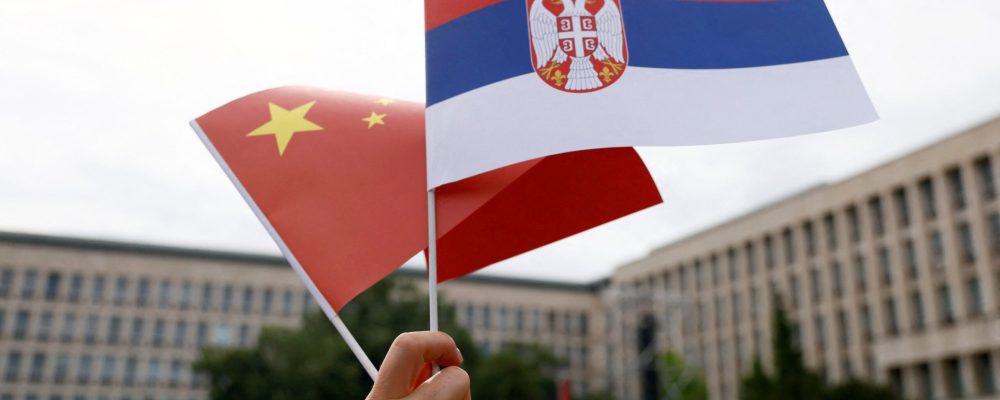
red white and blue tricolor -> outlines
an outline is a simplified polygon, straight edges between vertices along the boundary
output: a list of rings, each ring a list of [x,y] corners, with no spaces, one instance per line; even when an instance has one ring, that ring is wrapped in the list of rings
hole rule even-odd
[[[507,165],[546,155],[591,148],[657,145],[695,145],[773,138],[838,129],[874,121],[878,118],[823,0],[426,0],[428,178],[430,188]]]

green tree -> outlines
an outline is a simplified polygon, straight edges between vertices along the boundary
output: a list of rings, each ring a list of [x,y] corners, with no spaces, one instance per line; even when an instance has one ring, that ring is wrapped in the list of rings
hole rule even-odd
[[[476,369],[470,373],[471,378],[473,398],[480,400],[506,400],[510,399],[527,400],[549,400],[555,398],[557,389],[554,374],[555,369],[562,363],[548,351],[540,347],[532,345],[512,345],[484,359]]]
[[[796,340],[795,328],[789,320],[781,298],[775,293],[772,324],[773,364],[774,377],[768,376],[759,360],[755,358],[752,372],[742,380],[740,394],[741,400],[772,400],[793,399],[816,400],[891,400],[896,398],[891,391],[881,386],[852,380],[827,389],[815,372],[806,367],[802,351]]]
[[[675,352],[667,352],[661,356],[660,363],[660,377],[662,384],[661,394],[664,398],[671,399],[698,400],[708,400],[708,391],[707,386],[702,376],[698,373],[696,369],[686,365],[684,358]]]
[[[211,399],[282,400],[357,399],[364,398],[371,386],[371,381],[330,323],[320,311],[305,314],[302,326],[296,329],[270,327],[263,330],[255,346],[248,348],[211,348],[204,350],[194,369],[209,374]],[[400,284],[392,279],[386,279],[365,292],[343,309],[340,316],[351,329],[367,354],[377,363],[383,359],[392,341],[401,332],[427,330],[428,310],[425,296],[421,294],[411,284]],[[440,318],[441,328],[452,336],[463,351],[466,370],[474,370],[479,358],[470,335],[455,322],[453,307],[442,300]]]

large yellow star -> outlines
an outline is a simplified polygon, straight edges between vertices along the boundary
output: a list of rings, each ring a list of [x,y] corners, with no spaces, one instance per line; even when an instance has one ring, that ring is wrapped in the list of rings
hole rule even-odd
[[[384,119],[387,114],[378,114],[372,111],[370,117],[362,118],[362,122],[363,121],[368,123],[368,128],[371,129],[375,124],[381,125],[385,125]]]
[[[284,151],[295,133],[322,130],[323,128],[305,118],[305,115],[317,101],[313,101],[294,108],[290,111],[280,106],[273,103],[268,103],[271,117],[270,121],[258,127],[247,135],[249,137],[253,136],[274,135],[278,146],[279,155],[283,155]]]

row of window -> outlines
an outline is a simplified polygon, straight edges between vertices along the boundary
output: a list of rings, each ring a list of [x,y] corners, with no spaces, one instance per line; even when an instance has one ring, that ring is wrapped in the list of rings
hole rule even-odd
[[[691,265],[692,270],[690,275],[683,264],[674,271],[667,270],[664,274],[665,284],[669,287],[675,287],[682,292],[687,291],[691,284],[695,290],[700,291],[703,287],[703,281],[720,282],[719,259],[714,255],[709,256],[711,268],[703,268],[699,259]],[[976,245],[976,233],[969,222],[961,221],[956,224],[955,237],[959,245],[957,249],[959,261],[966,265],[974,264],[979,254]],[[948,256],[944,236],[940,230],[931,229],[924,242],[928,263],[936,270],[943,270],[947,264]],[[919,274],[920,264],[918,242],[905,236],[898,245],[899,258],[910,277],[915,277]],[[890,246],[880,245],[874,249],[879,269],[879,276],[884,284],[891,284],[895,270],[894,265],[893,250]],[[1000,257],[1000,213],[993,213],[986,217],[984,234],[988,236],[988,243],[993,254]],[[861,291],[869,287],[864,254],[858,252],[853,257],[857,286]],[[833,274],[834,294],[839,294],[842,287],[842,265],[835,259],[830,262],[830,268]],[[731,279],[735,279],[737,264],[736,250],[730,248],[730,271]],[[752,257],[753,247],[751,243],[746,249]],[[819,274],[814,267],[812,274]],[[747,274],[755,273],[751,268]],[[671,281],[676,277],[677,282]]]
[[[511,330],[515,332],[533,332],[536,336],[544,330],[550,333],[585,336],[589,334],[589,316],[586,311],[578,312],[569,311],[561,312],[553,310],[544,311],[537,309],[528,311],[521,308],[509,309],[505,306],[496,306],[489,304],[478,306],[470,303],[463,306],[457,306],[456,310],[464,310],[463,315],[459,320],[466,328],[471,330],[476,328],[504,332]]]
[[[20,309],[15,312],[0,308],[0,337],[8,336],[18,341],[31,337],[39,341],[57,340],[64,342],[82,341],[87,344],[104,343],[111,345],[120,345],[140,346],[147,343],[157,346],[168,346],[183,347],[189,344],[190,334],[194,332],[194,346],[201,347],[208,345],[226,346],[237,343],[243,347],[251,342],[251,327],[247,324],[240,324],[237,332],[237,341],[233,341],[231,324],[225,321],[216,321],[210,325],[208,321],[198,321],[195,325],[184,319],[172,321],[162,318],[146,318],[139,316],[128,319],[113,315],[103,318],[95,313],[80,317],[73,312],[67,312],[58,318],[59,326],[56,326],[58,317],[49,311],[44,311],[36,316],[30,310]],[[34,324],[34,332],[30,331]]]
[[[133,304],[138,307],[156,306],[162,308],[177,307],[183,310],[198,308],[205,311],[218,307],[223,313],[239,309],[244,313],[259,312],[266,315],[276,311],[276,303],[280,301],[280,312],[287,316],[292,315],[297,300],[301,309],[308,307],[312,299],[308,291],[297,291],[292,289],[256,288],[248,285],[237,290],[232,284],[219,285],[207,282],[197,286],[190,281],[176,282],[166,279],[157,282],[154,304],[154,283],[148,278],[131,279],[125,276],[120,276],[111,281],[103,275],[96,275],[88,278],[81,273],[75,273],[66,278],[62,272],[56,271],[40,274],[38,270],[28,269],[21,274],[19,296],[23,299],[34,299],[40,281],[44,281],[42,297],[50,301],[63,300],[74,303],[84,300],[84,293],[89,293],[88,300],[93,304],[102,304],[110,299],[113,305]],[[15,279],[15,270],[9,266],[0,271],[0,298],[7,298],[12,295]],[[240,303],[236,304],[238,294]]]
[[[765,234],[759,242],[749,241],[742,245],[731,246],[725,251],[694,260],[691,264],[696,281],[695,288],[701,289],[702,264],[706,262],[710,265],[713,282],[721,282],[721,260],[727,258],[730,281],[735,281],[743,263],[748,276],[754,275],[758,260],[756,252],[758,246],[763,247],[763,262],[769,270],[777,265],[776,242],[780,239],[785,265],[793,265],[799,256],[797,250],[803,247],[808,258],[816,256],[818,252],[819,223],[821,225],[827,248],[831,252],[837,250],[840,242],[838,233],[840,217],[846,220],[849,239],[854,243],[860,243],[863,235],[859,205],[852,204],[844,208],[842,216],[829,211],[819,221],[805,220],[800,227],[787,226],[777,235]],[[991,201],[998,198],[991,158],[983,157],[974,162],[984,200]],[[909,227],[912,220],[907,187],[900,186],[894,189],[891,194],[898,226],[902,228]],[[938,216],[933,177],[924,177],[917,183],[925,218],[932,219]],[[883,202],[881,195],[873,195],[866,203],[873,236],[882,236],[886,230]],[[950,196],[956,209],[964,209],[967,204],[961,169],[956,167],[946,172]],[[991,228],[994,251],[1000,254],[1000,218],[994,214]],[[680,289],[684,290],[686,285],[685,266],[680,264],[677,268]],[[964,252],[968,247],[966,238],[971,236],[967,226],[959,228]],[[802,244],[797,246],[798,236],[801,236]]]
[[[74,357],[66,353],[52,354],[40,351],[29,353],[11,349],[5,357],[3,376],[5,382],[27,381],[34,383],[51,383],[56,384],[75,383],[81,385],[93,384],[135,386],[139,385],[154,386],[165,384],[176,387],[185,386],[200,387],[205,383],[204,375],[191,370],[189,361],[178,359],[161,359],[157,357],[142,359],[136,356],[120,357],[109,355],[100,356],[86,353]]]
[[[929,400],[937,398],[962,398],[972,395],[986,397],[998,394],[997,371],[990,353],[984,352],[965,357],[958,357],[948,358],[937,363],[923,363],[909,367],[896,367],[889,370],[889,382],[891,387],[900,397],[924,399]],[[938,381],[934,379],[934,373],[931,369],[937,369],[942,379]],[[971,388],[966,383],[965,376],[971,377]],[[943,387],[936,387],[936,382],[943,382]],[[907,382],[912,385],[908,389]]]

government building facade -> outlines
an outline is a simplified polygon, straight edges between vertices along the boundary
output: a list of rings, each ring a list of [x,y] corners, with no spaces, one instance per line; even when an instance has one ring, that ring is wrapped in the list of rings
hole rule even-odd
[[[843,181],[814,188],[663,247],[591,284],[574,284],[474,275],[443,284],[441,290],[482,351],[488,354],[513,343],[538,343],[566,361],[556,378],[569,381],[575,394],[604,390],[618,399],[658,399],[661,392],[679,392],[690,373],[666,380],[659,372],[658,358],[668,350],[684,356],[693,373],[704,376],[712,399],[737,399],[740,380],[757,357],[766,365],[771,359],[771,311],[775,299],[781,299],[795,326],[808,365],[830,383],[857,377],[887,384],[907,399],[983,399],[1000,397],[1000,205],[997,176],[1000,159],[1000,123],[998,119]],[[15,233],[0,233],[0,400],[75,400],[206,399],[207,379],[190,368],[204,346],[250,346],[263,326],[298,326],[304,311],[316,308],[302,282],[281,257]],[[395,275],[423,283],[422,271],[404,268]]]

